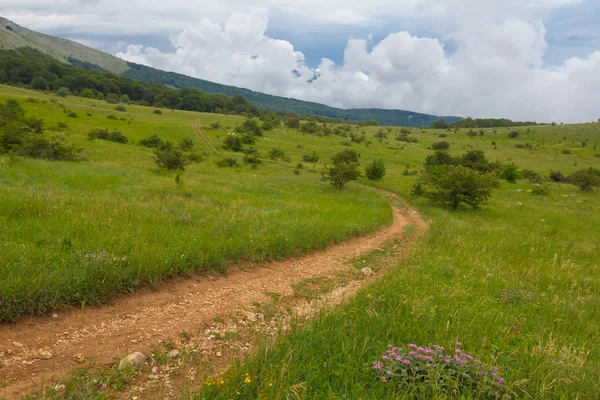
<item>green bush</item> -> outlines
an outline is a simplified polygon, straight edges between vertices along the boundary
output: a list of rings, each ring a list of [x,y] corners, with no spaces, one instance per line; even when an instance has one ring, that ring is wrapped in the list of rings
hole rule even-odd
[[[186,167],[190,161],[180,150],[176,149],[172,142],[167,141],[154,149],[154,160],[156,165],[160,168],[170,170],[177,170],[184,171]]]
[[[33,79],[32,80],[30,84],[32,89],[37,90],[45,91],[48,90],[48,84],[46,80],[41,77],[37,77]]]
[[[554,182],[565,182],[566,179],[562,172],[560,171],[551,170],[549,174],[549,179]]]
[[[220,160],[215,161],[216,165],[221,168],[230,167],[234,167],[238,166],[238,164],[237,159],[229,157],[228,158],[224,158]]]
[[[380,181],[384,177],[386,173],[386,169],[383,160],[379,159],[374,161],[370,164],[366,166],[365,170],[365,174],[369,180],[376,181]]]
[[[360,154],[353,150],[348,149],[338,153],[332,157],[333,166],[328,169],[324,178],[330,182],[333,186],[341,190],[347,182],[355,180],[360,176],[359,165]]]
[[[92,90],[88,88],[86,88],[82,90],[81,91],[79,95],[81,97],[93,99],[97,97],[96,96]]]
[[[115,107],[115,110],[121,112],[126,112],[126,108],[124,106],[120,105],[119,105]]]
[[[500,173],[500,177],[508,182],[513,183],[514,183],[519,179],[521,175],[519,170],[517,166],[513,163],[510,164],[506,165],[502,168],[502,169]]]
[[[433,150],[449,150],[450,146],[450,143],[446,141],[438,141],[440,142],[433,143],[432,146],[431,146]]]
[[[92,140],[97,139],[109,141],[118,143],[127,144],[129,139],[118,129],[114,128],[111,132],[106,128],[94,128],[88,134],[88,138]]]
[[[153,112],[153,114],[160,115],[162,115],[162,111],[159,109],[154,109]]]
[[[513,138],[513,139],[518,137],[520,136],[520,132],[515,130],[516,131],[511,131],[508,135],[509,138]]]
[[[140,145],[151,148],[156,148],[164,144],[164,140],[157,135],[153,133],[150,137],[140,140]]]
[[[463,203],[475,208],[486,203],[488,198],[491,196],[491,190],[498,185],[494,178],[488,174],[482,174],[469,168],[462,166],[437,166],[430,169],[426,175],[420,179],[419,183],[421,188],[422,195],[432,201],[455,210]],[[416,191],[413,186],[413,193]]]
[[[229,134],[225,139],[222,146],[225,149],[237,152],[242,151],[243,147],[242,141],[241,140],[239,136],[235,134]]]
[[[178,147],[183,151],[190,151],[194,148],[195,144],[195,142],[190,138],[184,138],[179,142]]]
[[[589,168],[590,169],[579,170],[574,172],[567,177],[567,182],[572,184],[578,186],[581,191],[588,191],[592,190],[592,188],[600,186],[600,170]]]
[[[269,157],[273,160],[280,159],[286,162],[292,161],[291,160],[283,150],[279,148],[274,148],[269,151]]]
[[[107,93],[105,97],[105,101],[110,104],[117,104],[119,101],[119,97],[117,94],[113,93]]]
[[[58,89],[55,94],[59,97],[66,97],[71,94],[70,90],[69,89],[65,87],[62,87]]]
[[[313,151],[313,153],[309,154],[304,154],[302,158],[304,162],[309,162],[315,164],[319,161],[319,157],[316,152],[317,151]]]
[[[522,173],[523,178],[528,179],[531,183],[538,184],[542,183],[543,179],[539,174],[534,171],[530,170],[524,170],[520,172]]]
[[[535,184],[534,188],[532,190],[532,195],[543,196],[548,196],[550,191],[548,185],[545,185]]]

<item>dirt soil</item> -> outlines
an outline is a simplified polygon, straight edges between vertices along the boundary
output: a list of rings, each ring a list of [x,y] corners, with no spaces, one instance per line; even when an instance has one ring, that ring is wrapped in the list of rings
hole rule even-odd
[[[213,323],[214,318],[249,309],[253,303],[269,301],[268,291],[285,296],[293,296],[292,285],[306,279],[325,276],[337,271],[348,270],[348,261],[377,249],[392,241],[402,238],[404,228],[412,224],[418,233],[426,230],[426,224],[414,209],[393,207],[392,225],[370,235],[354,238],[301,258],[270,262],[259,265],[242,264],[231,267],[226,275],[183,277],[171,279],[157,291],[146,288],[130,295],[119,296],[109,305],[64,311],[46,316],[25,317],[15,324],[0,324],[0,383],[7,383],[6,387],[0,389],[0,399],[17,399],[26,394],[41,390],[44,386],[57,381],[71,370],[90,365],[90,360],[100,364],[106,364],[136,351],[148,354],[152,347],[169,338],[177,337],[184,331],[201,337]],[[399,201],[393,194],[383,193],[393,204]]]

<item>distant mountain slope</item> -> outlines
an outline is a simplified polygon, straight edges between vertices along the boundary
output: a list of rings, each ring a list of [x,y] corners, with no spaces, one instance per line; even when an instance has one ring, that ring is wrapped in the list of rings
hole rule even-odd
[[[340,109],[317,103],[270,95],[242,88],[215,83],[172,72],[168,72],[137,64],[128,62],[129,69],[121,75],[145,82],[161,83],[176,88],[195,88],[210,94],[240,95],[261,108],[277,111],[290,111],[307,115],[313,114],[333,118],[338,118],[350,121],[376,120],[380,125],[405,126],[427,126],[443,117],[448,123],[459,121],[463,118],[452,116],[444,117],[401,110],[374,109]]]
[[[73,58],[85,62],[99,66],[103,69],[117,74],[121,74],[128,69],[127,63],[120,59],[98,50],[93,49],[73,41],[55,37],[36,32],[23,27],[5,18],[0,17],[0,48],[7,49],[12,49],[22,47],[31,47],[39,50],[62,62],[69,63],[69,58]]]
[[[240,95],[261,108],[276,111],[289,111],[307,115],[318,115],[352,121],[375,120],[381,125],[404,126],[428,126],[433,122],[443,118],[449,123],[460,121],[460,117],[443,117],[407,111],[399,110],[373,109],[340,109],[317,103],[265,94],[242,88],[219,84],[171,72],[167,72],[141,65],[130,63],[98,50],[90,48],[70,40],[50,36],[27,29],[5,18],[0,17],[0,49],[13,49],[23,47],[31,47],[62,62],[94,71],[107,71],[144,82],[158,83],[180,89],[187,88],[195,88],[210,94]]]

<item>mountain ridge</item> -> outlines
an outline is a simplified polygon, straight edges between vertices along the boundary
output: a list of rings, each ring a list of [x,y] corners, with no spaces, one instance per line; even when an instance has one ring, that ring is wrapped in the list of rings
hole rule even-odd
[[[425,127],[442,118],[451,124],[464,118],[455,116],[441,116],[396,109],[366,108],[353,108],[345,109],[333,107],[324,104],[262,93],[248,89],[213,82],[125,61],[114,56],[70,40],[40,33],[26,28],[0,16],[0,49],[16,49],[22,47],[31,47],[64,63],[91,70],[104,71],[143,82],[158,83],[179,89],[194,88],[209,94],[223,94],[229,96],[240,95],[261,108],[272,111],[286,111],[306,115],[316,115],[356,122],[374,119],[379,125]]]

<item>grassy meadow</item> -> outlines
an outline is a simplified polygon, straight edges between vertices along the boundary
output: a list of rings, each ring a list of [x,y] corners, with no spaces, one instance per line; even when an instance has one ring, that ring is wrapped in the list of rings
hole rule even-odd
[[[231,128],[243,118],[217,115],[164,111],[162,115],[155,115],[152,108],[128,106],[125,113],[114,111],[115,105],[73,97],[58,100],[79,116],[68,118],[58,104],[26,102],[26,98],[52,99],[39,93],[4,87],[0,91],[0,101],[10,98],[18,99],[29,114],[43,119],[47,128],[66,123],[67,138],[85,149],[83,155],[89,160],[81,163],[59,162],[19,158],[15,161],[5,157],[0,172],[0,241],[2,248],[0,255],[0,320],[13,320],[23,313],[40,313],[69,304],[80,306],[102,302],[119,292],[129,292],[142,283],[156,285],[166,276],[214,269],[225,271],[227,265],[238,260],[260,261],[302,254],[348,237],[371,231],[391,221],[391,208],[375,191],[355,186],[339,194],[320,180],[320,175],[313,173],[294,174],[291,167],[267,160],[257,170],[246,166],[239,169],[218,168],[214,161],[222,156],[208,156],[207,161],[189,166],[178,185],[175,181],[176,173],[159,171],[151,157],[153,150],[131,143],[154,134],[175,142],[186,136],[196,141],[200,151],[206,146],[193,131],[193,119],[198,117],[205,123],[218,121]],[[87,139],[88,132],[95,127],[118,127],[130,140],[129,144]],[[111,114],[122,116],[126,121],[106,119]],[[221,139],[213,137],[218,147]],[[264,149],[271,148],[265,140]]]
[[[43,118],[48,128],[66,122],[70,139],[85,148],[86,163],[68,163],[21,159],[13,164],[6,157],[0,170],[0,265],[0,319],[8,319],[23,312],[41,312],[58,305],[104,302],[117,292],[130,291],[143,282],[157,284],[167,275],[216,268],[224,271],[228,263],[241,259],[258,260],[296,255],[379,227],[391,220],[390,206],[361,180],[338,192],[321,180],[320,171],[334,153],[350,148],[360,152],[362,166],[378,158],[384,159],[388,175],[376,185],[404,196],[430,221],[430,230],[405,259],[343,307],[285,335],[255,355],[232,366],[219,381],[208,381],[197,399],[254,399],[287,398],[374,399],[449,398],[447,388],[434,385],[396,386],[382,382],[371,366],[389,346],[438,344],[453,349],[456,341],[483,363],[499,367],[507,386],[506,397],[529,399],[594,399],[600,392],[600,193],[580,191],[571,185],[551,182],[549,196],[532,196],[534,185],[522,179],[516,184],[502,182],[486,206],[478,210],[463,208],[451,213],[409,194],[433,142],[448,140],[453,156],[472,149],[484,150],[486,157],[546,175],[553,169],[568,174],[579,169],[600,166],[600,124],[566,125],[487,129],[470,136],[465,129],[455,132],[414,128],[409,135],[419,142],[394,141],[402,128],[352,127],[352,133],[365,134],[367,143],[352,143],[348,137],[312,135],[278,126],[255,143],[263,161],[258,167],[218,168],[213,162],[227,156],[242,160],[242,155],[219,148],[228,132],[244,120],[240,117],[163,110],[162,115],[153,114],[151,108],[131,106],[122,114],[105,102],[70,97],[66,99],[0,86],[0,99],[17,98],[28,112]],[[174,173],[160,172],[151,161],[151,150],[132,143],[153,134],[175,141],[191,137],[207,159],[188,168],[181,184],[177,186]],[[131,141],[126,145],[86,139],[92,127],[118,127]],[[67,118],[56,104],[25,102],[25,98],[57,99],[78,114],[78,118]],[[216,154],[192,129],[194,118],[199,118],[203,132],[218,150]],[[451,398],[494,398],[488,394],[469,393],[455,387]],[[272,148],[282,149],[292,161],[272,161],[266,156]],[[321,159],[296,168],[302,157],[315,151]],[[113,113],[125,121],[105,119]],[[521,132],[516,139],[507,137],[514,130]],[[223,126],[220,130],[209,127],[217,121]]]

